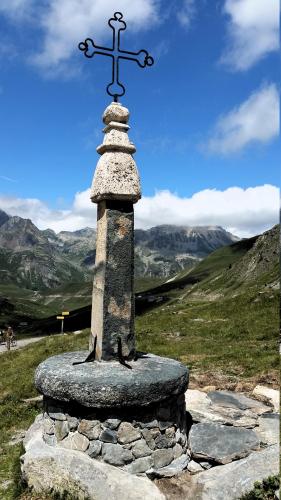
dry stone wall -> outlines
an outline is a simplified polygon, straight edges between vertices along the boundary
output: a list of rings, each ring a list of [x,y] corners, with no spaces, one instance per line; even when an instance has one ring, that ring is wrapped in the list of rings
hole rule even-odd
[[[187,452],[187,426],[184,395],[179,395],[168,399],[159,403],[141,407],[126,408],[109,410],[88,408],[45,398],[44,403],[45,407],[43,427],[43,438],[46,444],[84,452],[90,457],[123,469],[133,474],[142,474],[151,470],[164,468],[168,466],[175,467],[177,471],[186,467],[189,460]]]

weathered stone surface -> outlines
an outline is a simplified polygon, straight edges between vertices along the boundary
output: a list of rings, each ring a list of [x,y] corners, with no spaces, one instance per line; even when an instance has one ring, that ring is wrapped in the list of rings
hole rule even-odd
[[[133,427],[133,425],[127,422],[122,422],[119,427],[117,434],[118,440],[120,443],[125,444],[130,443],[137,440],[141,438],[141,434],[139,430]]]
[[[279,437],[280,433],[280,415],[276,413],[272,413],[268,414],[265,414],[259,417],[258,421],[259,425],[255,430],[255,431],[262,443],[266,444],[271,445],[279,443],[280,439]]]
[[[128,360],[135,359],[134,310],[133,269],[134,253],[133,230],[134,218],[133,203],[105,201],[98,204],[98,213],[97,236],[95,269],[93,289],[92,318],[92,328],[93,334],[90,339],[90,349],[92,349],[97,335],[96,360],[119,360],[119,352],[121,347],[123,357]]]
[[[89,439],[85,436],[76,431],[77,432],[71,433],[64,439],[65,440],[58,442],[59,446],[73,450],[84,451],[82,452],[86,451],[89,446]]]
[[[125,467],[124,469],[131,474],[138,474],[143,473],[150,469],[153,463],[151,456],[149,456],[145,457],[139,458],[134,461]]]
[[[156,429],[144,429],[142,430],[142,434],[151,450],[154,450],[156,447],[155,440],[154,440],[160,433],[160,432],[157,427]]]
[[[95,441],[91,441],[88,449],[87,450],[87,454],[92,458],[94,458],[98,456],[101,452],[102,446],[102,442],[98,440],[93,440]]]
[[[175,439],[173,439],[169,438],[162,434],[160,434],[156,437],[155,441],[156,447],[159,448],[168,448],[173,447],[176,442]]]
[[[172,477],[182,472],[187,466],[190,460],[191,459],[185,454],[180,457],[172,461],[169,465],[164,467],[160,469],[151,469],[146,472],[147,476],[151,478]]]
[[[275,413],[276,412],[280,412],[280,391],[278,390],[274,390],[274,389],[259,385],[258,385],[254,388],[253,393],[253,395],[257,397],[267,398],[265,399],[269,401],[269,403],[273,405]]]
[[[164,496],[152,482],[146,478],[140,478],[129,474],[114,467],[97,461],[80,452],[61,448],[52,448],[46,445],[42,439],[42,432],[37,425],[37,430],[32,428],[28,434],[29,438],[26,442],[26,452],[22,459],[22,473],[29,487],[33,488],[38,495],[51,491],[62,494],[67,491],[69,495],[82,500],[86,497],[92,500],[106,500],[110,498],[116,500],[124,500],[124,492],[126,492],[126,500],[165,500]]]
[[[67,419],[70,431],[75,431],[77,428],[79,424],[79,422],[78,418],[71,416],[67,415]]]
[[[140,425],[142,428],[151,429],[158,427],[158,422],[155,418],[153,421],[147,422],[140,422]]]
[[[49,434],[45,434],[44,438],[44,442],[48,445],[51,446],[55,446],[57,444],[57,440],[54,434],[50,435]]]
[[[138,458],[148,456],[152,454],[152,451],[144,439],[141,439],[136,442],[136,443],[132,448],[132,452],[135,458]]]
[[[67,420],[61,421],[57,420],[55,423],[55,435],[58,441],[60,441],[64,439],[68,434],[69,432],[69,428]]]
[[[107,419],[104,423],[104,426],[109,428],[113,430],[116,430],[120,424],[122,420],[114,418],[109,418],[111,419]]]
[[[174,459],[175,459],[179,458],[182,454],[183,453],[183,449],[181,445],[178,443],[177,442],[173,449],[174,455]]]
[[[104,114],[104,121],[107,125],[104,130],[105,136],[102,145],[97,148],[97,152],[102,155],[97,165],[92,186],[91,195],[92,202],[99,202],[106,199],[129,200],[135,203],[140,199],[141,195],[140,180],[136,164],[132,156],[136,149],[132,142],[129,140],[128,133],[129,126],[127,124],[129,117],[129,113],[127,109],[119,105],[109,105]]]
[[[186,490],[184,498],[188,500],[236,500],[252,490],[256,481],[260,482],[270,476],[279,474],[279,447],[275,445],[263,450],[251,453],[248,457],[220,467],[214,467],[209,470],[193,476],[192,482],[188,481],[188,486]]]
[[[218,463],[225,464],[239,458],[247,456],[250,452],[259,448],[259,440],[254,431],[248,429],[225,426],[217,424],[205,423],[201,423],[192,426],[189,435],[189,446],[193,458],[212,460]]]
[[[229,407],[225,406],[214,405],[208,395],[203,392],[196,390],[186,390],[186,404],[187,410],[191,415],[194,422],[212,422],[241,427],[252,428],[256,426],[257,424],[258,415],[250,410],[242,410],[237,407],[234,407],[232,399]],[[226,400],[223,401],[226,405]]]
[[[166,428],[165,432],[165,436],[167,436],[169,438],[174,438],[175,436],[175,427],[173,426],[171,427]],[[163,430],[160,427],[159,425],[160,430]]]
[[[188,470],[191,474],[195,474],[199,472],[202,472],[204,469],[199,463],[194,461],[195,460],[191,460],[188,464],[187,468]]]
[[[116,466],[121,466],[132,461],[133,460],[133,456],[131,451],[129,450],[125,450],[121,445],[117,444],[104,443],[102,447],[102,452],[103,460],[106,462]]]
[[[51,419],[58,420],[66,420],[66,415],[62,412],[49,412],[48,414]]]
[[[217,406],[237,409],[242,410],[250,410],[258,415],[272,411],[269,407],[263,404],[240,393],[235,393],[228,391],[212,391],[208,393],[209,400],[211,400],[212,404]]]
[[[44,433],[46,434],[50,434],[50,435],[54,434],[55,430],[55,423],[52,419],[45,417],[44,420]]]
[[[153,464],[155,469],[159,469],[168,465],[172,462],[174,458],[172,449],[159,449],[154,451],[152,456],[153,460]]]
[[[82,419],[78,427],[78,431],[89,439],[98,439],[99,436],[102,431],[102,428],[99,421],[97,420],[90,420]]]
[[[167,429],[172,426],[173,423],[168,421],[159,421],[158,426],[159,424],[159,429],[162,431]]]
[[[161,401],[165,398],[184,392],[188,384],[188,371],[186,367],[177,361],[148,354],[131,363],[133,369],[129,370],[117,361],[88,363],[73,366],[73,362],[82,361],[87,357],[88,351],[67,353],[49,358],[38,366],[35,376],[36,388],[46,396],[63,401],[73,401],[89,407],[139,406]]]
[[[117,435],[116,431],[110,429],[106,429],[102,431],[99,437],[99,438],[102,442],[109,443],[117,443]]]
[[[125,107],[118,103],[112,102],[105,110],[103,116],[103,120],[106,125],[108,125],[111,121],[123,123],[127,124],[128,123],[130,114],[129,115],[129,110]]]

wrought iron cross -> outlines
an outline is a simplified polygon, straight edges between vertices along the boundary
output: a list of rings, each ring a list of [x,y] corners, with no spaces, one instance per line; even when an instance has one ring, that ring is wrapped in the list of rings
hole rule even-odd
[[[126,24],[123,20],[123,16],[121,12],[116,12],[113,18],[109,19],[108,24],[113,29],[113,41],[112,48],[103,47],[96,45],[92,39],[88,38],[83,42],[79,43],[78,48],[83,51],[86,57],[91,58],[96,54],[104,55],[112,58],[112,81],[107,87],[107,93],[114,98],[114,102],[118,102],[118,97],[125,95],[125,87],[119,80],[119,63],[120,59],[131,60],[137,62],[140,67],[152,66],[154,64],[154,60],[144,48],[138,52],[125,51],[120,49],[120,33],[126,29]]]

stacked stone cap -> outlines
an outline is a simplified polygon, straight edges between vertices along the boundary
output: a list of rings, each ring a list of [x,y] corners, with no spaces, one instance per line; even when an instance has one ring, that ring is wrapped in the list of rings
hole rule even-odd
[[[130,142],[128,135],[129,125],[129,110],[118,103],[112,102],[106,109],[103,115],[103,120],[106,126],[103,131],[105,135],[103,142],[96,150],[102,156],[98,162],[93,181],[91,192],[91,201],[97,203],[104,200],[118,200],[127,202],[136,203],[141,197],[141,193],[140,180],[136,164],[132,155],[137,151],[134,144]]]

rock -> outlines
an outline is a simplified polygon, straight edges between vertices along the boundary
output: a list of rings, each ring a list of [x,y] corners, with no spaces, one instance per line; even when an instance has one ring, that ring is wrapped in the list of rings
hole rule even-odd
[[[32,438],[35,433],[39,432],[43,434],[44,419],[44,415],[42,414],[40,414],[36,416],[34,421],[25,434],[25,436],[23,440],[23,445],[25,446]]]
[[[182,455],[182,456],[172,461],[169,465],[164,467],[160,469],[150,469],[146,472],[147,476],[151,478],[172,477],[182,472],[187,466],[190,460],[190,458],[186,455]]]
[[[77,428],[79,424],[79,422],[78,418],[71,416],[67,415],[67,419],[70,431],[75,431]]]
[[[83,419],[79,424],[78,429],[79,432],[84,435],[89,439],[98,439],[101,432],[102,432],[102,428],[100,422],[97,420],[87,420]]]
[[[169,438],[174,438],[175,436],[175,428],[173,427],[169,427],[167,428],[166,428],[165,432],[165,436]]]
[[[170,464],[174,458],[172,449],[159,449],[154,451],[152,456],[153,460],[154,468],[157,469],[164,467]]]
[[[174,424],[172,422],[164,421],[159,421],[159,424],[158,424],[160,431],[167,430],[165,429],[172,428],[170,427]]]
[[[142,430],[142,434],[151,450],[153,450],[157,447],[156,446],[154,439],[160,434],[160,432],[158,428],[156,429],[144,429]]]
[[[117,434],[118,440],[120,443],[125,444],[135,441],[140,438],[141,438],[141,434],[139,430],[135,429],[131,423],[126,422],[122,422],[119,427]]]
[[[164,435],[160,434],[156,437],[155,441],[156,447],[159,448],[170,448],[175,444],[175,440],[168,438]]]
[[[68,352],[51,357],[42,362],[37,368],[35,374],[35,384],[40,393],[47,397],[63,402],[71,401],[88,407],[103,408],[123,406],[143,406],[161,401],[165,398],[170,398],[185,391],[188,384],[188,371],[187,367],[175,360],[149,354],[133,361],[133,369],[129,370],[121,364],[115,361],[84,363],[76,366],[72,363],[84,361],[89,353],[86,351]],[[159,420],[170,420],[163,416]],[[124,171],[121,176],[124,177]],[[66,419],[66,415],[62,415]]]
[[[50,435],[49,434],[45,434],[43,440],[44,438],[44,442],[48,445],[51,446],[55,446],[57,444],[57,440],[54,434]]]
[[[132,448],[132,452],[135,458],[139,458],[151,455],[152,453],[152,451],[144,439],[141,439],[136,442],[136,443]]]
[[[250,410],[243,410],[233,407],[233,400],[230,407],[224,406],[214,405],[208,395],[203,392],[196,390],[188,390],[186,393],[186,404],[187,410],[191,415],[194,422],[212,422],[242,427],[252,428],[256,426],[258,415]],[[212,395],[212,392],[208,393]]]
[[[85,454],[80,452],[57,447],[53,448],[47,446],[42,439],[42,430],[33,427],[28,434],[29,438],[26,442],[26,452],[22,459],[22,474],[28,485],[40,498],[45,493],[53,492],[62,495],[67,491],[70,497],[87,498],[91,500],[124,500],[124,492],[126,492],[126,500],[165,500],[164,496],[150,480],[133,476],[119,469],[92,459]]]
[[[56,421],[55,422],[55,435],[58,441],[62,441],[68,434],[69,433],[69,429],[68,422],[66,421],[62,421],[58,420]]]
[[[182,454],[183,453],[183,449],[181,445],[178,443],[177,442],[173,449],[174,456],[174,460],[175,459],[179,458]]]
[[[5,491],[6,490],[13,484],[13,481],[11,480],[6,480],[0,483],[0,489]]]
[[[204,469],[200,464],[192,460],[189,463],[187,468],[188,470],[191,474],[195,474],[199,472],[202,472]]]
[[[66,416],[63,412],[55,411],[49,411],[48,414],[51,419],[56,420],[62,420],[60,421],[66,420]]]
[[[47,417],[45,417],[44,420],[43,428],[44,430],[44,434],[48,434],[50,435],[54,434],[55,430],[55,422],[51,419]]]
[[[145,457],[139,458],[134,461],[130,464],[125,467],[124,470],[125,470],[131,474],[138,474],[143,473],[150,469],[153,463],[151,456],[147,456],[149,457]]]
[[[71,433],[64,439],[65,440],[59,442],[58,445],[68,449],[82,451],[86,451],[89,446],[89,439],[85,436],[76,431],[77,432]]]
[[[269,407],[253,399],[251,399],[242,394],[238,393],[234,393],[229,391],[212,391],[208,393],[209,400],[211,400],[212,404],[217,406],[237,409],[242,410],[250,410],[258,415],[272,411]]]
[[[114,418],[110,419],[107,419],[104,423],[103,425],[108,428],[113,429],[111,430],[116,430],[120,424],[121,422],[121,420]]]
[[[117,443],[117,434],[114,430],[108,429],[106,429],[102,431],[99,437],[100,440],[107,443]]]
[[[208,462],[204,461],[200,462],[202,461],[198,462],[200,463],[201,467],[203,467],[203,469],[208,470],[212,467],[212,466],[213,465]]]
[[[129,450],[123,449],[122,445],[117,444],[105,443],[102,447],[102,452],[103,460],[108,463],[112,465],[119,466],[121,466],[133,460],[133,456],[131,451]]]
[[[265,414],[259,417],[258,421],[259,425],[255,430],[255,431],[262,443],[269,445],[271,445],[279,443],[280,425],[280,415],[276,413],[272,413],[268,414]]]
[[[140,422],[140,427],[148,429],[152,429],[153,428],[158,427],[158,422],[155,418],[155,420],[148,422]]]
[[[259,482],[273,475],[279,475],[279,447],[275,445],[263,450],[252,453],[246,458],[218,467],[214,467],[195,476],[188,483],[188,493],[183,497],[187,500],[236,500],[252,490],[255,482]]]
[[[186,436],[182,433],[181,433],[179,429],[177,429],[175,437],[176,441],[183,446],[185,446],[186,442]]]
[[[258,397],[260,396],[265,398],[273,405],[275,413],[276,412],[280,412],[280,394],[279,390],[274,390],[274,389],[259,385],[258,385],[254,388],[253,393],[253,395]]]
[[[87,450],[87,454],[92,458],[94,458],[100,454],[102,447],[102,442],[98,440],[93,440],[95,441],[91,441],[88,449]]]
[[[247,456],[250,452],[259,448],[259,440],[254,431],[248,429],[225,426],[217,424],[205,423],[201,423],[192,426],[189,435],[189,446],[193,458],[202,459],[207,459],[207,461],[213,461],[218,463],[225,464],[237,459]]]

